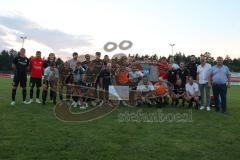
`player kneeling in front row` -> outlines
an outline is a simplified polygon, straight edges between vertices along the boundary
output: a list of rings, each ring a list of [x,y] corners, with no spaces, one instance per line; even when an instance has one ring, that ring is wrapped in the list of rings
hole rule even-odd
[[[185,100],[185,88],[182,84],[182,80],[181,79],[177,80],[177,81],[172,90],[171,96],[172,98],[172,105],[178,106],[180,98],[181,100],[182,98],[182,106],[184,106]]]
[[[190,102],[189,103],[189,107],[192,107],[194,101],[196,104],[196,109],[198,109],[199,105],[199,88],[197,83],[193,82],[193,78],[191,77],[189,77],[189,80],[187,84],[186,85],[186,98],[185,96],[186,101]]]
[[[163,81],[165,80],[161,77],[159,77],[159,81],[154,85],[157,98],[156,99],[157,102],[160,106],[166,104],[166,106],[169,102],[169,88],[166,81]]]
[[[44,106],[46,103],[46,102],[48,91],[49,85],[50,87],[50,91],[53,97],[53,104],[56,104],[57,90],[57,86],[59,77],[59,73],[57,67],[56,69],[55,63],[50,63],[49,67],[46,68],[44,72],[43,90],[42,93],[42,102]]]
[[[144,76],[140,82],[138,83],[137,90],[137,97],[139,97],[141,98],[137,100],[140,100],[138,101],[138,105],[140,105],[144,103],[146,103],[150,105],[152,104],[151,98],[154,97],[154,89],[155,91],[153,84],[149,81],[147,76]]]

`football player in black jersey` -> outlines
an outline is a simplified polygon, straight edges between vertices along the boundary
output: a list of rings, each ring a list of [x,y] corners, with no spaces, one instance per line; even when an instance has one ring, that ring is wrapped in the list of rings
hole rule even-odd
[[[191,57],[191,61],[188,65],[187,68],[189,71],[189,75],[192,76],[193,80],[196,81],[197,79],[197,68],[198,64],[196,63],[196,59],[195,55],[192,55]]]
[[[186,63],[182,62],[180,63],[180,67],[177,71],[177,77],[178,81],[180,79],[182,82],[182,86],[184,89],[187,82],[189,75],[189,71],[186,69],[185,64]]]
[[[12,100],[11,105],[14,106],[15,104],[15,100],[17,88],[19,84],[22,89],[22,93],[23,101],[24,104],[28,104],[26,100],[26,90],[27,76],[27,72],[29,64],[29,59],[25,56],[25,52],[26,52],[24,48],[21,48],[18,56],[15,57],[13,61],[12,68],[14,71],[14,75],[12,91]]]

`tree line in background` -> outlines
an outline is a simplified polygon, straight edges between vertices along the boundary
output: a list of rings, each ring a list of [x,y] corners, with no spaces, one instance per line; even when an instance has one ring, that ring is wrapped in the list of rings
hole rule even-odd
[[[228,66],[231,72],[240,72],[240,58],[236,59],[238,58],[230,59],[232,58],[228,55],[225,56],[227,57],[223,57],[224,61],[224,64]],[[173,56],[175,60],[176,63],[185,62],[183,63],[188,64],[190,61],[191,55],[186,56],[184,53],[179,52],[174,55]],[[142,60],[145,58],[148,58],[152,60],[157,60],[161,58],[161,56],[159,56],[156,54],[155,54],[151,56],[147,55],[143,56],[138,55],[140,54],[130,55],[130,54],[127,56]],[[206,52],[203,54],[206,58],[207,62],[211,64],[211,65],[215,65],[216,63],[216,59],[210,55],[212,54],[208,52]],[[200,57],[196,57],[196,61],[199,65],[200,63]],[[168,60],[171,55],[170,55],[167,57],[166,57]]]
[[[0,56],[0,71],[3,72],[11,72],[11,67],[14,57],[18,55],[18,52],[12,49],[8,51],[6,50],[1,51]],[[236,59],[237,58],[232,59],[227,55],[228,56],[224,57],[224,64],[228,66],[232,72],[240,72],[240,58]],[[179,52],[174,55],[173,55],[175,59],[175,62],[179,63],[180,62],[185,62],[186,64],[190,62],[190,56],[191,55],[187,56],[183,53]],[[156,54],[149,56],[151,55],[146,55],[140,56],[139,54],[135,54],[133,55],[129,54],[128,56],[139,60],[143,60],[145,58],[158,60],[160,57]],[[206,56],[208,63],[212,64],[213,66],[216,62],[215,60],[211,55],[211,53],[207,52],[203,54]],[[57,66],[59,66],[63,64],[64,63],[62,59],[61,58],[57,58],[56,63]],[[200,57],[197,57],[197,63],[199,63],[200,59]],[[168,58],[170,57],[165,57]]]

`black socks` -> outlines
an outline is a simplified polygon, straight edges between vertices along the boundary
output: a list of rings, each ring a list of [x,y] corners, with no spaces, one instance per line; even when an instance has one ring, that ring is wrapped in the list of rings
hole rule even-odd
[[[12,89],[12,101],[15,101],[16,93],[16,89]]]

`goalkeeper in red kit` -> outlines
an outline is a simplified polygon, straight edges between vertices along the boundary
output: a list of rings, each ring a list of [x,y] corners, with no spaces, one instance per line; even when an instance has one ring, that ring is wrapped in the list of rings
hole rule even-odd
[[[40,88],[42,85],[42,81],[43,69],[44,61],[41,57],[41,52],[39,51],[36,52],[36,57],[33,57],[30,61],[30,101],[28,102],[29,104],[33,102],[33,94],[35,86],[36,86],[36,101],[37,103],[41,103],[39,99],[40,92]]]

